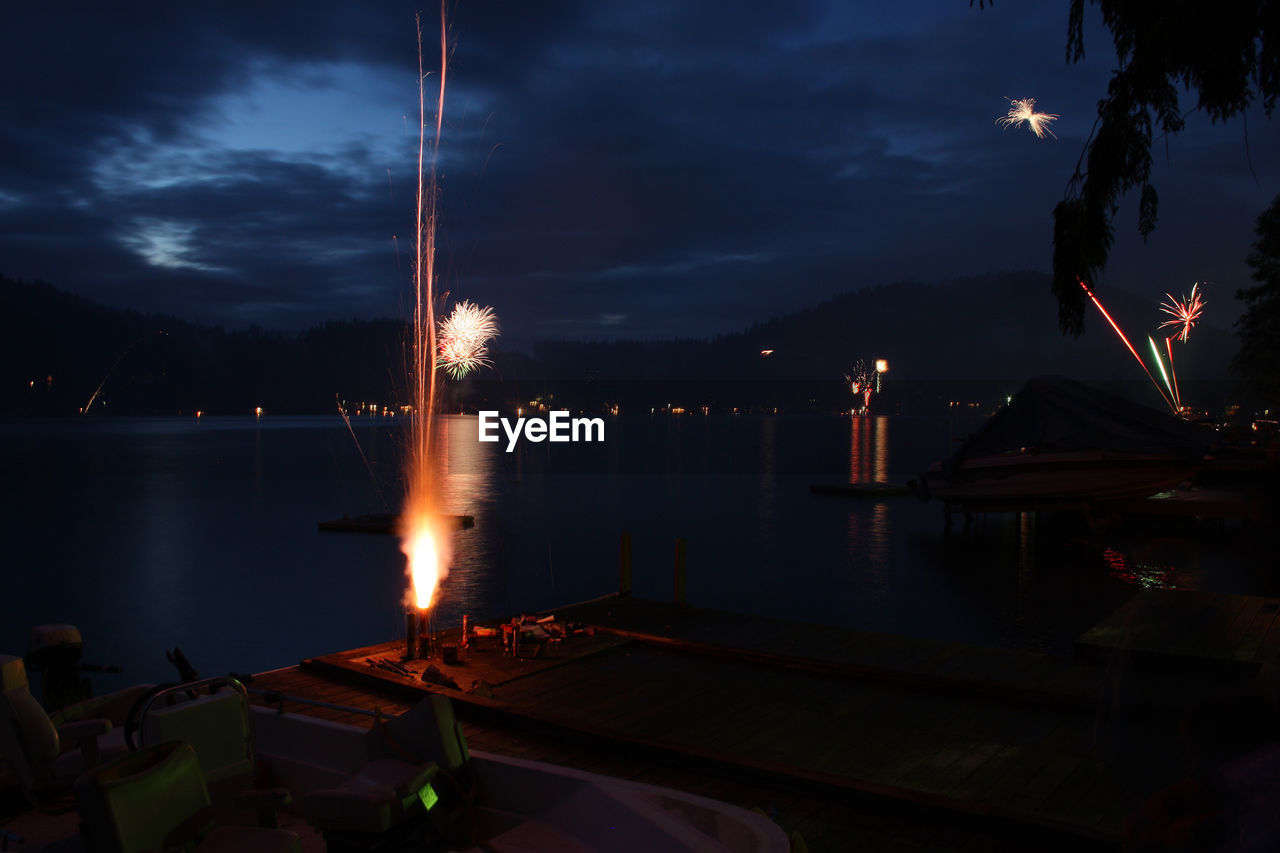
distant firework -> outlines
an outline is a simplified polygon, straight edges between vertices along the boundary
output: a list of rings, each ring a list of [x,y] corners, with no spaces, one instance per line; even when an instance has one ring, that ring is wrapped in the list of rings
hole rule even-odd
[[[851,373],[844,375],[851,392],[855,398],[861,398],[862,404],[861,408],[864,413],[869,410],[873,393],[877,390],[876,385],[878,378],[867,367],[863,360],[859,360],[855,365]]]
[[[1011,126],[1016,127],[1025,123],[1038,138],[1042,138],[1046,135],[1056,139],[1056,135],[1050,130],[1049,124],[1061,117],[1057,114],[1039,113],[1034,110],[1035,101],[1034,97],[1024,99],[1013,99],[1007,115],[997,119],[996,122],[1006,128]]]
[[[452,313],[439,323],[437,365],[455,379],[461,378],[476,368],[490,365],[487,346],[490,339],[499,335],[497,320],[491,307],[482,308],[469,301],[464,301],[456,305]]]
[[[1173,327],[1177,329],[1170,337],[1175,337],[1185,344],[1187,340],[1191,329],[1195,326],[1203,312],[1205,304],[1198,290],[1198,282],[1193,285],[1189,298],[1185,296],[1180,300],[1176,299],[1170,294],[1165,293],[1170,302],[1162,303],[1159,309],[1173,318],[1165,321],[1158,328]]]
[[[1172,343],[1175,338],[1186,344],[1191,329],[1196,325],[1202,315],[1205,304],[1199,291],[1197,281],[1193,286],[1189,297],[1184,296],[1180,301],[1167,292],[1168,302],[1160,304],[1160,310],[1173,318],[1162,322],[1158,328],[1172,327],[1173,331],[1164,339],[1172,379],[1166,378],[1177,407],[1181,409],[1180,391],[1177,380]],[[1156,350],[1157,360],[1159,355]]]

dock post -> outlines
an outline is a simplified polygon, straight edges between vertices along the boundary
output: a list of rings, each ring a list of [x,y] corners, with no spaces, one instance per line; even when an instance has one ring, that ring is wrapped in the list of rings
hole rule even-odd
[[[685,604],[686,582],[686,539],[677,537],[675,548],[675,559],[674,598],[676,603]]]
[[[632,567],[631,536],[630,532],[622,532],[620,538],[620,550],[619,554],[620,564],[620,573],[619,596],[629,596],[632,588]]]

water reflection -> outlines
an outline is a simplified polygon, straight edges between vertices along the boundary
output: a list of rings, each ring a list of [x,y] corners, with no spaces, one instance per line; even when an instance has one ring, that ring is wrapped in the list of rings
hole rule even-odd
[[[766,417],[762,422],[760,447],[759,452],[760,456],[761,472],[759,511],[760,532],[767,538],[772,538],[775,530],[775,505],[777,489],[777,435],[778,417]]]
[[[263,505],[263,467],[262,444],[262,430],[255,425],[254,434],[254,452],[253,485],[254,503],[255,509],[261,509]]]
[[[889,483],[889,455],[890,451],[889,420],[888,416],[850,416],[849,479],[851,483]]]
[[[1035,527],[1036,513],[1023,511],[1017,513],[1018,526],[1017,535],[1017,559],[1019,586],[1024,587],[1030,582],[1035,550]]]
[[[138,530],[138,578],[153,597],[169,607],[183,598],[184,587],[189,583],[188,572],[191,550],[199,542],[188,529],[188,515],[182,511],[185,489],[191,486],[180,482],[180,462],[171,441],[162,439],[143,446],[139,467],[139,510],[135,517]],[[155,618],[155,614],[148,614],[148,618]]]
[[[1177,589],[1175,580],[1177,569],[1172,566],[1130,560],[1120,551],[1110,546],[1103,550],[1102,558],[1108,569],[1111,576],[1128,584],[1144,589]]]
[[[881,603],[888,599],[890,582],[890,550],[891,514],[887,501],[877,500],[871,504],[868,518],[862,505],[851,509],[846,516],[846,549],[852,565],[862,567],[867,591],[874,602]],[[870,483],[887,484],[889,480],[889,418],[884,416],[855,416],[850,416],[849,463],[849,478],[851,483]]]
[[[441,586],[441,606],[459,614],[479,609],[485,598],[485,591],[491,583],[492,554],[488,537],[482,534],[492,522],[491,509],[497,497],[496,469],[494,453],[500,444],[478,442],[478,418],[464,415],[451,415],[441,418],[444,429],[440,430],[442,469],[440,473],[441,511],[450,515],[473,515],[477,528],[456,531],[453,538],[453,553],[448,575]]]
[[[634,532],[636,595],[668,599],[671,587],[671,544],[678,535],[689,539],[689,600],[705,606],[875,630],[1068,653],[1075,638],[1132,595],[1136,584],[1168,584],[1227,593],[1275,594],[1278,581],[1264,560],[1270,531],[1198,532],[1190,525],[1084,532],[1049,515],[982,515],[966,533],[944,534],[940,507],[909,498],[837,499],[807,493],[815,480],[900,481],[938,457],[950,424],[939,418],[636,418],[610,421],[605,445],[520,445],[515,452],[477,441],[475,416],[442,418],[441,482],[445,512],[475,515],[476,527],[455,532],[453,569],[443,583],[436,624],[457,625],[465,612],[479,619],[553,607],[616,590],[618,533]],[[403,630],[404,559],[394,538],[318,532],[316,521],[381,509],[396,511],[403,495],[402,429],[382,420],[355,425],[368,465],[344,423],[332,418],[276,420],[0,422],[0,466],[10,478],[0,528],[12,566],[0,610],[0,651],[23,650],[31,624],[69,621],[93,638],[93,658],[127,666],[130,679],[160,681],[174,675],[159,650],[179,644],[202,672],[265,670],[322,653],[393,639]]]

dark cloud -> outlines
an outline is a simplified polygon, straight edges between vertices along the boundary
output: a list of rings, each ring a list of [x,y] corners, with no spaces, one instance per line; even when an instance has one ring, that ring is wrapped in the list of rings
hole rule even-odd
[[[1065,7],[971,9],[960,3],[864,4],[511,3],[478,1],[451,5],[452,53],[440,160],[440,268],[446,289],[497,308],[507,343],[524,344],[542,336],[705,336],[731,331],[847,289],[911,278],[938,280],[1005,269],[1049,268],[1051,215],[1088,135],[1112,62],[1107,34],[1091,21],[1088,62],[1065,65]],[[32,8],[2,35],[0,70],[13,83],[0,120],[0,274],[45,280],[107,302],[231,325],[302,326],[327,318],[394,315],[407,300],[412,251],[417,61],[411,4],[219,4],[207,7],[147,4]],[[1247,158],[1241,129],[1193,121],[1158,169],[1163,221],[1145,246],[1123,212],[1106,283],[1157,294],[1199,277],[1222,281],[1221,311],[1243,279],[1252,221],[1277,187],[1276,128],[1254,118]],[[1053,141],[995,125],[1011,97],[1029,97],[1060,117]],[[438,20],[427,14],[423,27],[427,68],[436,65]]]

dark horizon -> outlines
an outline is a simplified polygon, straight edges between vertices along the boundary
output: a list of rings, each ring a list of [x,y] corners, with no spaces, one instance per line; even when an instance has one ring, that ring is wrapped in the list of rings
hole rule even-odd
[[[1091,329],[1079,340],[1060,337],[1047,311],[1032,323],[1048,276],[1026,273],[979,277],[940,287],[905,283],[851,292],[715,339],[652,341],[543,341],[524,352],[495,347],[491,364],[458,381],[444,381],[446,410],[515,409],[537,398],[576,410],[603,411],[619,405],[628,413],[652,409],[837,412],[854,405],[844,378],[861,361],[870,369],[875,359],[887,359],[886,390],[873,409],[890,414],[945,411],[951,399],[989,411],[1033,376],[1051,373],[1089,379],[1159,407],[1159,397],[1110,330]],[[369,400],[393,408],[407,401],[409,324],[403,320],[331,321],[297,332],[257,328],[232,332],[175,318],[113,309],[45,284],[21,284],[0,276],[0,295],[10,307],[0,324],[3,383],[0,411],[14,414],[74,414],[92,402],[94,413],[149,414],[246,414],[261,405],[273,414],[333,414],[341,401],[350,412]],[[1190,404],[1218,413],[1232,399],[1233,385],[1222,371],[1239,342],[1225,331],[1206,325],[1179,353],[1178,370]],[[1150,307],[1137,299],[1118,299],[1110,308],[1123,323],[1150,321]],[[949,319],[974,300],[991,306],[974,320],[959,324]],[[926,300],[938,309],[923,317],[913,309]]]

